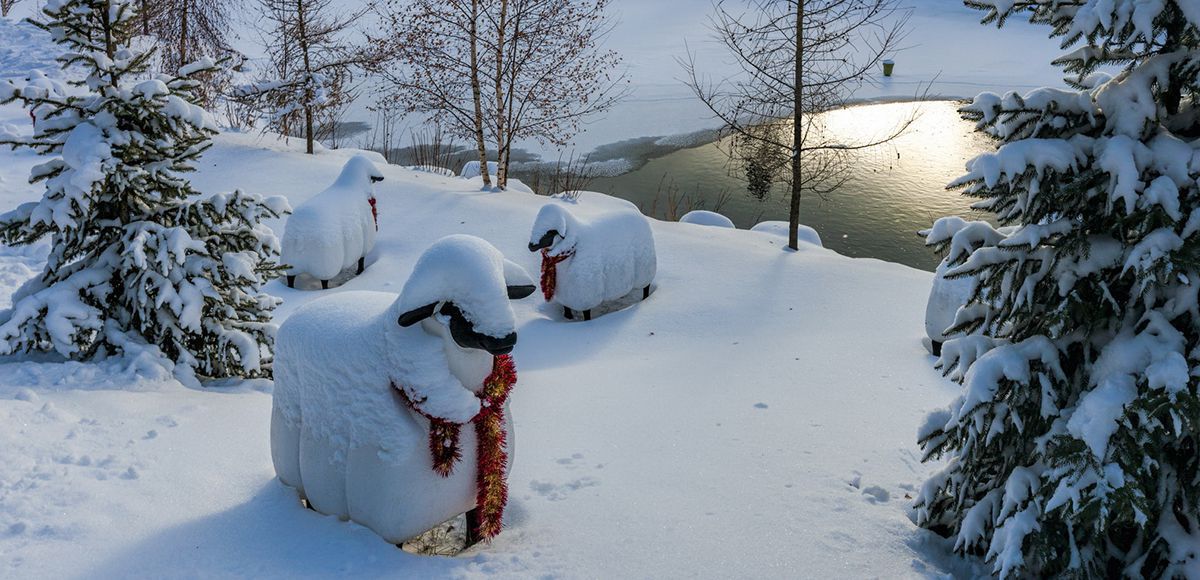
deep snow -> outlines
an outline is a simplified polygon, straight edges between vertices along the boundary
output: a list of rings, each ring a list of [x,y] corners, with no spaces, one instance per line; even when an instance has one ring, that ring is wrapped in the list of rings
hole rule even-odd
[[[908,521],[908,496],[936,466],[920,464],[913,434],[928,410],[942,407],[958,389],[938,376],[920,342],[931,274],[875,260],[853,260],[811,245],[789,254],[779,236],[652,221],[660,265],[651,299],[588,322],[563,322],[560,311],[534,297],[514,303],[520,340],[514,354],[520,378],[511,403],[517,437],[506,530],[492,543],[455,558],[418,557],[398,550],[366,529],[302,509],[294,493],[275,480],[269,453],[270,382],[189,390],[140,361],[56,362],[45,357],[8,358],[0,366],[0,470],[0,576],[24,578],[88,576],[201,576],[316,577],[354,573],[367,576],[664,577],[923,576],[967,571],[945,556],[946,546]],[[365,273],[324,292],[272,282],[267,289],[285,300],[277,312],[280,321],[316,297],[352,290],[399,292],[418,255],[436,239],[455,232],[482,236],[530,272],[540,257],[527,251],[529,226],[546,199],[521,192],[479,193],[478,182],[385,166],[377,190],[382,228]],[[224,134],[204,157],[193,180],[201,191],[249,190],[303,202],[336,177],[351,151],[305,156],[292,145],[255,135]],[[23,180],[34,156],[0,153],[0,212],[39,194]],[[0,300],[39,267],[42,251],[4,248],[0,257]],[[585,193],[580,206],[624,206],[624,201]],[[19,120],[21,112],[4,106],[0,117]]]
[[[947,544],[909,522],[909,495],[938,466],[920,464],[914,433],[929,410],[941,408],[960,390],[935,372],[920,340],[931,274],[891,263],[846,258],[807,243],[796,253],[785,252],[783,236],[651,220],[660,265],[652,297],[589,322],[564,322],[560,310],[535,296],[513,303],[520,340],[514,354],[520,378],[511,400],[516,440],[505,531],[493,542],[455,558],[420,557],[398,550],[365,528],[308,511],[274,476],[269,445],[272,383],[260,380],[189,389],[172,379],[154,361],[133,357],[90,363],[65,362],[45,355],[0,358],[0,577],[433,577],[903,577],[971,574],[972,568],[949,556]],[[536,273],[540,256],[526,250],[533,217],[548,200],[525,192],[481,193],[478,182],[383,165],[384,181],[376,185],[381,230],[363,276],[343,272],[324,293],[315,280],[301,279],[294,291],[275,280],[266,289],[283,299],[278,322],[317,297],[360,289],[398,294],[424,248],[445,234],[468,233],[485,238],[528,271]],[[223,134],[201,161],[193,180],[201,192],[244,191],[285,196],[296,207],[333,181],[354,151],[302,155],[300,142],[246,134]],[[0,213],[38,197],[41,189],[26,183],[35,155],[0,150]],[[8,308],[12,291],[39,271],[47,254],[45,246],[0,249],[0,308]],[[627,202],[586,193],[577,202],[583,212],[623,208]],[[0,125],[29,126],[25,111],[0,106]]]

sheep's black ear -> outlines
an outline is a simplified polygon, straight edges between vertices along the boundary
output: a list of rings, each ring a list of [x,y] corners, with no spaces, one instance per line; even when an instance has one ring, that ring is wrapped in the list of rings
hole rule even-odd
[[[507,294],[509,299],[514,300],[522,299],[531,295],[536,290],[536,286],[532,285],[509,285],[507,288]]]
[[[380,176],[371,176],[370,179],[371,182],[374,183],[380,182],[384,180],[384,177]]]
[[[536,289],[535,283],[533,279],[524,268],[508,259],[504,259],[504,278],[507,290],[507,295],[509,299],[521,299],[526,297],[533,293]]]
[[[411,310],[400,315],[398,322],[401,327],[408,327],[433,315],[436,307],[438,303],[432,303],[427,305]]]

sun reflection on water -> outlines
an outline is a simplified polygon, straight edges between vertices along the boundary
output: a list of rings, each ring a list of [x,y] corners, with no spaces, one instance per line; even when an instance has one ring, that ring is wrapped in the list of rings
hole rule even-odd
[[[801,201],[801,222],[818,229],[826,246],[846,255],[879,258],[929,270],[938,262],[915,233],[945,214],[984,219],[988,216],[970,209],[971,200],[943,187],[962,173],[967,160],[995,146],[988,137],[973,132],[972,124],[960,119],[956,110],[959,104],[950,100],[917,103],[905,102],[857,106],[824,114],[822,124],[833,140],[849,143],[869,143],[889,135],[910,116],[914,119],[903,134],[888,143],[860,151],[853,160],[849,180],[836,191],[823,197],[809,196]],[[716,143],[675,152],[651,161],[638,170],[618,177],[598,179],[591,186],[649,208],[662,182],[674,180],[679,189],[711,204],[723,189],[734,193],[720,211],[744,229],[760,220],[788,218],[783,187],[777,185],[770,201],[759,202],[745,194],[745,183],[729,169],[723,152]]]

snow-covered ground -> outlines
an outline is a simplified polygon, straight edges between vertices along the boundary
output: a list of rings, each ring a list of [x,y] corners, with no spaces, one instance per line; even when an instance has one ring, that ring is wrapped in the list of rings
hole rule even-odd
[[[651,298],[588,322],[568,322],[536,296],[515,303],[520,339],[514,355],[521,378],[512,398],[516,443],[506,530],[492,543],[454,558],[421,557],[400,551],[366,529],[308,511],[274,477],[269,452],[270,380],[186,388],[147,360],[123,359],[81,364],[38,355],[0,358],[0,578],[127,577],[662,577],[919,577],[971,574],[975,570],[948,555],[948,545],[909,521],[910,494],[937,465],[920,464],[914,438],[926,412],[941,407],[957,393],[957,386],[938,376],[919,340],[931,274],[876,260],[853,260],[807,244],[799,253],[784,252],[778,235],[652,221],[660,262]],[[533,273],[538,259],[526,250],[531,222],[547,199],[516,191],[483,195],[474,182],[386,166],[378,191],[381,231],[363,276],[342,275],[327,293],[305,277],[294,291],[275,281],[267,289],[284,299],[278,322],[312,299],[347,290],[399,291],[420,252],[443,234],[468,233],[483,237]],[[203,159],[194,180],[200,190],[283,194],[297,205],[332,184],[352,150],[301,155],[299,146],[256,135],[224,134]],[[26,180],[35,155],[0,150],[0,213],[41,194]],[[47,248],[0,248],[0,309],[8,307],[13,290],[41,270]],[[26,72],[35,56],[50,54],[35,35],[19,37],[9,25],[0,31],[0,77]],[[585,216],[621,202],[586,193],[571,210]],[[25,112],[12,105],[0,107],[0,125],[28,126]]]
[[[970,573],[947,554],[945,543],[909,522],[909,495],[936,466],[920,464],[913,436],[925,413],[948,402],[957,387],[938,376],[920,342],[930,274],[881,261],[849,259],[811,245],[789,254],[772,234],[653,221],[660,270],[649,300],[587,322],[569,322],[535,296],[515,303],[520,339],[514,355],[521,378],[512,399],[516,445],[507,528],[494,542],[452,559],[402,553],[366,529],[307,511],[274,477],[269,455],[270,381],[187,389],[143,361],[62,362],[43,357],[14,357],[0,363],[0,577],[325,577],[350,574],[371,577],[899,577]],[[547,199],[518,191],[483,195],[472,182],[386,166],[378,191],[381,231],[365,273],[322,293],[310,279],[292,291],[276,280],[267,289],[283,299],[279,321],[310,300],[349,289],[398,292],[420,251],[445,234],[463,232],[481,236],[533,273],[539,264],[526,247],[532,218]],[[255,135],[225,134],[204,158],[194,181],[203,192],[243,189],[303,201],[333,182],[350,151],[304,156],[296,147]],[[0,152],[0,212],[39,195],[23,178],[36,158],[23,152]],[[19,283],[39,269],[44,251],[1,248],[0,308]],[[573,210],[585,215],[621,202],[586,193]],[[0,108],[0,122],[20,123],[23,113],[11,106]]]

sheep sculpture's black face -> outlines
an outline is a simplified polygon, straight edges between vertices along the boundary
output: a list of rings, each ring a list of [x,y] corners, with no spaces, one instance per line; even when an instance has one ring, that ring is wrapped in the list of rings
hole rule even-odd
[[[458,346],[465,349],[475,349],[484,350],[493,355],[501,355],[511,353],[517,341],[517,334],[513,332],[501,338],[493,337],[476,331],[457,306],[452,303],[445,303],[438,312],[448,318],[448,327],[452,337]]]
[[[517,335],[515,331],[503,337],[495,337],[476,331],[473,325],[453,302],[431,304],[406,312],[399,317],[398,322],[402,327],[408,327],[434,315],[435,312],[448,318],[447,326],[454,341],[460,348],[483,350],[493,355],[501,355],[511,353],[517,341]],[[507,286],[507,294],[510,299],[519,299],[529,296],[536,289],[533,285]]]
[[[376,183],[384,181],[384,177],[377,175],[373,175],[369,177],[372,183]]]
[[[528,248],[530,252],[535,252],[552,246],[555,242],[556,238],[560,236],[558,230],[553,229],[546,232],[537,242],[529,244]]]

